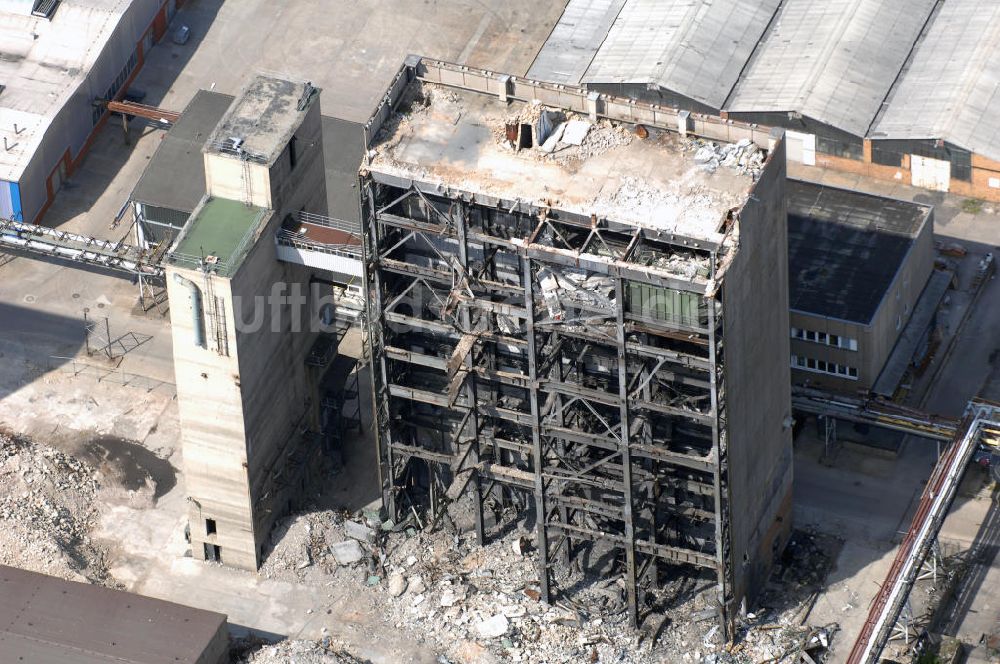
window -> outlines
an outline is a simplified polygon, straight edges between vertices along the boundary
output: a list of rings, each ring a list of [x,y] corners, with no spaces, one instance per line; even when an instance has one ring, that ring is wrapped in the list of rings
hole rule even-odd
[[[206,519],[205,523],[206,525],[206,535],[212,535],[217,533],[217,525],[215,519]]]
[[[818,152],[829,155],[851,159],[860,160],[863,158],[863,144],[860,139],[852,140],[841,140],[827,137],[817,134],[816,139],[816,148]]]
[[[856,339],[835,334],[805,330],[795,327],[791,327],[791,337],[798,339],[817,343],[834,347],[857,351],[858,344]]]
[[[849,379],[857,380],[858,376],[858,372],[856,368],[838,364],[838,363],[800,356],[792,354],[791,357],[791,367],[798,369],[818,373],[822,373]]]

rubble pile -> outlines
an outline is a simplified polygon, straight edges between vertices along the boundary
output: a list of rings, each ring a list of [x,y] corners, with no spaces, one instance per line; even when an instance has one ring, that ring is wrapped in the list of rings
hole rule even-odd
[[[234,664],[287,664],[291,662],[298,664],[361,664],[361,661],[331,644],[329,639],[319,642],[303,640],[284,641],[274,644],[268,644],[251,637],[235,641],[230,648],[230,661]]]
[[[762,169],[766,156],[765,151],[760,148],[749,139],[743,139],[733,144],[718,144],[712,141],[701,139],[693,139],[684,143],[683,149],[688,152],[694,152],[694,161],[700,164],[700,169],[713,174],[719,167],[726,167],[735,170],[741,174],[748,174],[756,178]]]
[[[642,178],[631,176],[622,176],[620,186],[610,195],[595,201],[595,213],[602,215],[620,214],[633,218],[644,218],[647,226],[668,230],[687,225],[702,227],[712,227],[718,225],[719,219],[718,205],[722,204],[713,195],[703,190],[699,192],[693,186],[676,187],[674,191],[664,191],[661,187],[652,185]]]
[[[86,463],[55,449],[0,432],[0,563],[70,580],[110,583],[104,552],[91,539],[89,534],[97,522],[98,512],[95,506],[95,498],[100,488],[97,471]]]
[[[821,589],[839,542],[812,532],[796,532],[757,605],[740,623],[735,645],[723,644],[715,619],[713,579],[663,570],[659,589],[647,593],[646,601],[656,612],[643,611],[641,630],[632,630],[627,619],[625,584],[619,575],[555,566],[556,587],[566,589],[551,606],[541,601],[533,530],[511,510],[497,515],[498,525],[507,534],[482,547],[456,524],[468,521],[464,502],[451,506],[457,520],[431,533],[419,529],[412,519],[400,524],[381,520],[375,511],[353,514],[326,510],[309,512],[286,519],[275,532],[275,545],[261,571],[270,578],[335,585],[370,594],[394,628],[413,632],[446,662],[547,662],[580,661],[632,663],[670,661],[710,664],[793,661],[799,651],[807,651],[816,662],[822,662],[837,630],[837,625],[813,626],[804,623],[812,596]],[[322,642],[288,642],[257,651],[256,658],[235,660],[254,664],[274,661],[319,662],[351,661],[326,639]],[[590,558],[602,558],[595,550]]]

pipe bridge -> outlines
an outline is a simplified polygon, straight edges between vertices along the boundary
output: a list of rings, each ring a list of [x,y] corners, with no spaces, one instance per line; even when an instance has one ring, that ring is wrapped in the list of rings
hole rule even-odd
[[[60,258],[84,265],[133,274],[148,278],[163,278],[162,258],[168,248],[165,244],[157,245],[148,250],[123,240],[115,242],[8,219],[0,219],[0,248],[7,247],[18,249],[38,256]]]

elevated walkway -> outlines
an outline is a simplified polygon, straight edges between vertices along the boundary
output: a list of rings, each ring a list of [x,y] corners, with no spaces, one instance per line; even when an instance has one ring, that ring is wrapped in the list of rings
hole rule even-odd
[[[76,234],[47,227],[34,225],[7,219],[0,219],[0,248],[7,247],[21,250],[38,256],[59,258],[89,266],[154,278],[162,278],[164,273],[161,261],[167,247],[160,244],[148,249],[121,240],[116,242]]]

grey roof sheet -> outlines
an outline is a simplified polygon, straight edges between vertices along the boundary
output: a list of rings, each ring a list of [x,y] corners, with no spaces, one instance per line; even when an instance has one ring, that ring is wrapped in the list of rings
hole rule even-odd
[[[789,304],[791,309],[809,314],[866,324],[870,322],[920,230],[927,221],[930,209],[923,205],[790,179],[787,184],[788,209]]]
[[[583,78],[584,83],[651,83],[715,108],[721,108],[779,4],[778,0],[629,0],[622,9]]]
[[[42,664],[72,662],[88,664],[107,663],[176,664],[180,662],[195,664],[220,635],[224,638],[225,615],[82,583],[78,583],[0,565],[0,662],[22,661]]]
[[[725,107],[731,112],[783,112],[794,111],[857,136],[865,136],[893,83],[896,79],[937,0],[787,0],[754,55],[743,77]]]
[[[202,148],[234,99],[232,96],[200,89],[185,109],[176,124],[167,132],[133,190],[131,200],[149,205],[188,213],[192,212],[204,196],[206,188]]]
[[[570,0],[556,25],[537,56],[528,73],[529,78],[550,82],[576,85],[580,83],[586,71],[608,33],[626,0]]]
[[[1000,4],[994,0],[947,0],[943,4],[890,98],[888,107],[873,127],[872,138],[895,139],[941,139],[990,158],[1000,160],[1000,40]]]

